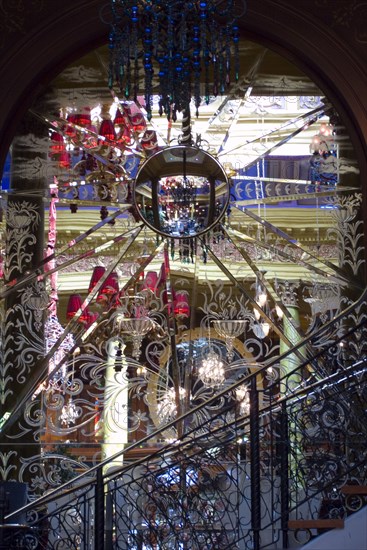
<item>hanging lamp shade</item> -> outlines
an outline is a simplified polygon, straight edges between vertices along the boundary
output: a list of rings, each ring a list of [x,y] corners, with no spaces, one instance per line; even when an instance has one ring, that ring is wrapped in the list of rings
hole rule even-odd
[[[122,107],[122,111],[121,111],[124,118],[124,122],[126,126],[130,130],[134,129],[131,121],[131,110],[129,105],[123,105]]]
[[[189,303],[188,296],[187,292],[176,292],[174,302],[174,312],[176,316],[181,317],[188,317],[190,313],[190,308]]]
[[[164,307],[167,311],[168,316],[169,315],[173,312],[174,312],[176,304],[176,297],[177,299],[176,293],[174,289],[171,290],[171,295],[170,300],[167,290],[164,290],[162,294],[162,299],[164,306]],[[172,301],[173,303],[173,310],[172,307]]]
[[[102,120],[99,131],[99,135],[103,137],[108,140],[112,141],[116,139],[116,134],[115,130],[114,125],[111,119],[106,119]]]
[[[132,143],[133,139],[131,135],[130,130],[127,126],[123,126],[118,136],[118,142],[122,144],[123,145],[129,145]]]
[[[62,151],[59,158],[59,166],[62,168],[69,168],[71,164],[71,160],[69,152],[65,151]]]
[[[146,129],[141,139],[141,145],[142,147],[146,153],[151,154],[157,152],[158,148],[158,144],[156,132],[154,130],[150,130]]]
[[[71,294],[68,301],[67,308],[67,317],[69,320],[72,319],[81,308],[82,306],[83,300],[80,294]],[[84,322],[88,321],[89,317],[89,313],[86,307],[80,316],[78,320],[80,322]]]
[[[74,117],[74,123],[79,125],[87,127],[92,124],[91,123],[91,115],[90,108],[86,107],[81,110],[81,112],[75,114]]]
[[[102,266],[95,266],[92,273],[91,279],[89,285],[88,292],[90,293],[94,288],[101,278],[105,273],[106,269]]]
[[[73,125],[74,124],[76,123],[76,115],[74,114],[70,114],[67,116],[67,120],[70,124],[67,125],[64,131],[65,135],[69,137],[69,138],[73,138],[75,137],[77,132]]]
[[[145,118],[143,114],[139,108],[135,103],[129,103],[123,107],[123,112],[125,116],[125,122],[134,132],[139,133],[144,132],[146,128],[146,122]]]
[[[59,153],[64,151],[65,149],[65,145],[64,140],[62,135],[57,132],[52,132],[51,135],[51,143],[50,148],[53,153]]]
[[[156,291],[158,284],[158,274],[154,271],[148,271],[146,275],[144,281],[144,288],[149,289],[154,292]]]
[[[83,144],[84,148],[88,149],[95,148],[98,146],[97,129],[93,124],[89,124],[85,127],[88,131],[83,137]]]
[[[157,284],[161,285],[165,284],[167,279],[166,274],[165,264],[163,263],[162,263],[159,274],[159,283]]]
[[[110,297],[119,293],[118,276],[116,272],[112,272],[107,278],[100,290],[96,301],[103,301],[110,298]]]
[[[144,117],[142,113],[138,112],[132,115],[130,119],[133,126],[135,132],[140,133],[145,131],[146,127],[146,122]]]
[[[116,112],[114,120],[114,125],[121,126],[125,125],[125,118],[123,114],[121,113],[120,109],[117,109]]]
[[[86,324],[87,328],[91,326],[98,318],[99,316],[98,312],[95,313],[89,312],[88,313]]]

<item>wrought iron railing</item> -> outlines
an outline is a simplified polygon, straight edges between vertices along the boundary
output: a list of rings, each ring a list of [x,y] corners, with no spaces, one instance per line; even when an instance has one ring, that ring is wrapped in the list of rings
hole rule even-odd
[[[199,550],[285,548],[307,540],[315,531],[300,522],[295,533],[289,529],[289,520],[343,519],[348,512],[341,487],[349,483],[365,485],[367,481],[367,398],[366,389],[367,367],[367,323],[364,297],[355,305],[284,354],[214,395],[210,400],[129,447],[24,508],[29,516],[25,526],[14,525],[14,513],[7,516],[1,534],[5,546],[12,539],[13,548],[126,550],[175,549]],[[302,363],[297,350],[308,357]],[[354,502],[355,509],[363,504],[363,499]],[[358,310],[358,323],[352,322]]]

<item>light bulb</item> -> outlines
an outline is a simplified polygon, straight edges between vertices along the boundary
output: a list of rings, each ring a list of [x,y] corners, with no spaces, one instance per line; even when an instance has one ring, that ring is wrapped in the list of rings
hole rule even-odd
[[[283,313],[282,308],[281,310],[280,306],[276,305],[275,307],[276,313],[279,319],[282,319],[284,314]]]
[[[263,291],[261,291],[258,295],[256,300],[259,306],[262,307],[266,304],[267,298],[267,294]]]

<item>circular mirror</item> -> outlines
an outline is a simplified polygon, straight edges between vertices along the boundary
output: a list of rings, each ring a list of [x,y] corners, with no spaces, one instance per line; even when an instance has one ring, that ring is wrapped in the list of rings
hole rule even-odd
[[[142,166],[137,175],[135,182],[134,194],[135,205],[142,220],[153,230],[167,237],[176,238],[186,238],[195,237],[204,233],[217,224],[226,212],[229,200],[229,188],[228,179],[223,168],[215,158],[208,153],[196,147],[179,145],[163,149],[148,159]]]

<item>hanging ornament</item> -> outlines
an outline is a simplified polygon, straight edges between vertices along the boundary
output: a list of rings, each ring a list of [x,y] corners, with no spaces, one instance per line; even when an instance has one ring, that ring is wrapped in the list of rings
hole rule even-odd
[[[110,37],[110,57],[109,84],[111,89],[116,82],[126,99],[137,101],[141,76],[140,69],[143,64],[145,105],[149,121],[152,115],[153,78],[159,78],[159,111],[176,121],[177,113],[185,110],[193,97],[197,111],[201,103],[203,94],[208,104],[211,95],[223,94],[233,78],[237,82],[239,75],[239,28],[236,21],[245,12],[245,2],[230,0],[219,4],[214,0],[199,1],[175,0],[167,0],[162,10],[162,0],[152,0],[148,2],[128,0],[111,0],[112,18]],[[237,8],[239,3],[243,5],[243,10]],[[201,86],[203,82],[204,89],[202,94]]]

